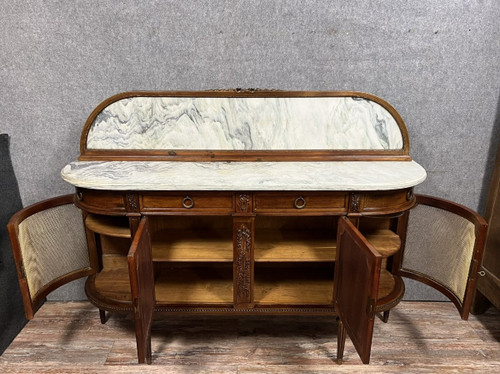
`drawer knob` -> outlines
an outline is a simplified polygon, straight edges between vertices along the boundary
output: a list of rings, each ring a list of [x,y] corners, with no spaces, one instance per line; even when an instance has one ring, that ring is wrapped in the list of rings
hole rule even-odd
[[[300,196],[297,199],[296,197],[294,204],[295,208],[300,209],[301,209],[305,208],[306,204],[306,201],[304,197]]]
[[[187,209],[190,209],[194,207],[194,201],[191,197],[187,196],[183,199],[182,203],[183,207]]]
[[[81,191],[77,191],[76,194],[76,199],[79,201],[83,201],[83,193]]]

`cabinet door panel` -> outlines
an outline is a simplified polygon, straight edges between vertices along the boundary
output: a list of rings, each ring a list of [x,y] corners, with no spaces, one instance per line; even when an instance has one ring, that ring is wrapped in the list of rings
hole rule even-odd
[[[453,301],[459,311],[462,318],[467,319],[476,283],[478,268],[481,262],[487,226],[483,218],[476,213],[465,207],[452,202],[427,196],[417,195],[417,206],[407,214],[407,229],[402,252],[402,258],[398,260],[399,266],[398,274],[426,283],[436,289]]]
[[[139,363],[151,363],[151,331],[152,317],[155,303],[154,280],[154,272],[152,258],[151,239],[148,224],[148,216],[143,216],[140,222],[132,243],[128,256],[128,262],[132,297],[134,310],[138,357]]]
[[[365,364],[369,363],[374,323],[376,301],[379,285],[382,257],[347,218],[343,217],[338,220],[338,242],[335,272],[335,305],[341,320],[358,353]]]
[[[46,200],[23,209],[14,215],[9,222],[8,229],[16,265],[27,318],[32,319],[35,313],[50,292],[71,281],[95,273],[97,269],[97,261],[94,254],[90,254],[81,212],[73,203],[73,194]]]

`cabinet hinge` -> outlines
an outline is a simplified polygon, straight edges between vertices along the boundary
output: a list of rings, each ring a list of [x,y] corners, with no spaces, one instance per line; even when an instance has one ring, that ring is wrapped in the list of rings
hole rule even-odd
[[[470,271],[468,276],[469,280],[470,281],[476,279],[478,274],[479,266],[479,262],[475,259],[473,259],[472,262],[472,266],[470,267]]]
[[[375,313],[375,300],[370,298],[368,301],[367,308],[367,314],[369,318],[370,318],[374,317]]]

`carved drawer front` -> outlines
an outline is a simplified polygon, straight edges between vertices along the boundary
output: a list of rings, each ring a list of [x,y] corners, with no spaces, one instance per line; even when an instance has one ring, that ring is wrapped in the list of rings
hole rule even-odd
[[[75,196],[75,204],[79,207],[89,212],[96,213],[100,213],[105,212],[106,214],[113,213],[120,213],[122,214],[126,212],[126,205],[123,191],[116,191],[93,190],[89,189],[77,188]]]
[[[200,213],[212,214],[221,213],[232,213],[234,210],[234,200],[233,193],[229,192],[212,192],[208,193],[202,192],[176,192],[170,193],[166,192],[150,193],[143,193],[141,201],[141,211],[148,212],[167,212]]]
[[[402,212],[409,209],[415,205],[415,198],[412,189],[400,189],[402,190],[380,191],[373,191],[361,193],[355,192],[351,193],[350,199],[349,210],[350,213],[361,213],[365,215],[369,215],[388,214]]]
[[[256,213],[287,214],[295,213],[300,214],[316,214],[343,213],[347,211],[348,194],[341,192],[275,192],[273,193],[256,193],[254,199],[254,210]]]

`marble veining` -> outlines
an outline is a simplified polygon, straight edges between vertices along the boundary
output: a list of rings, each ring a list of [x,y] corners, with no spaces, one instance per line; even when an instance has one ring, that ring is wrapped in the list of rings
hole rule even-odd
[[[181,97],[135,97],[120,100],[109,105],[97,116],[88,133],[87,149],[102,149],[233,150],[312,150],[316,149],[341,150],[401,149],[404,145],[401,132],[395,120],[389,112],[376,102],[364,98],[342,97],[259,98]]]
[[[360,161],[338,162],[178,162],[152,161],[108,161],[104,162],[88,161],[76,161],[67,165],[61,173],[64,180],[78,187],[97,189],[124,190],[220,190],[247,191],[272,190],[340,190],[344,191],[355,190],[387,190],[405,188],[415,186],[426,179],[426,171],[414,161]]]

